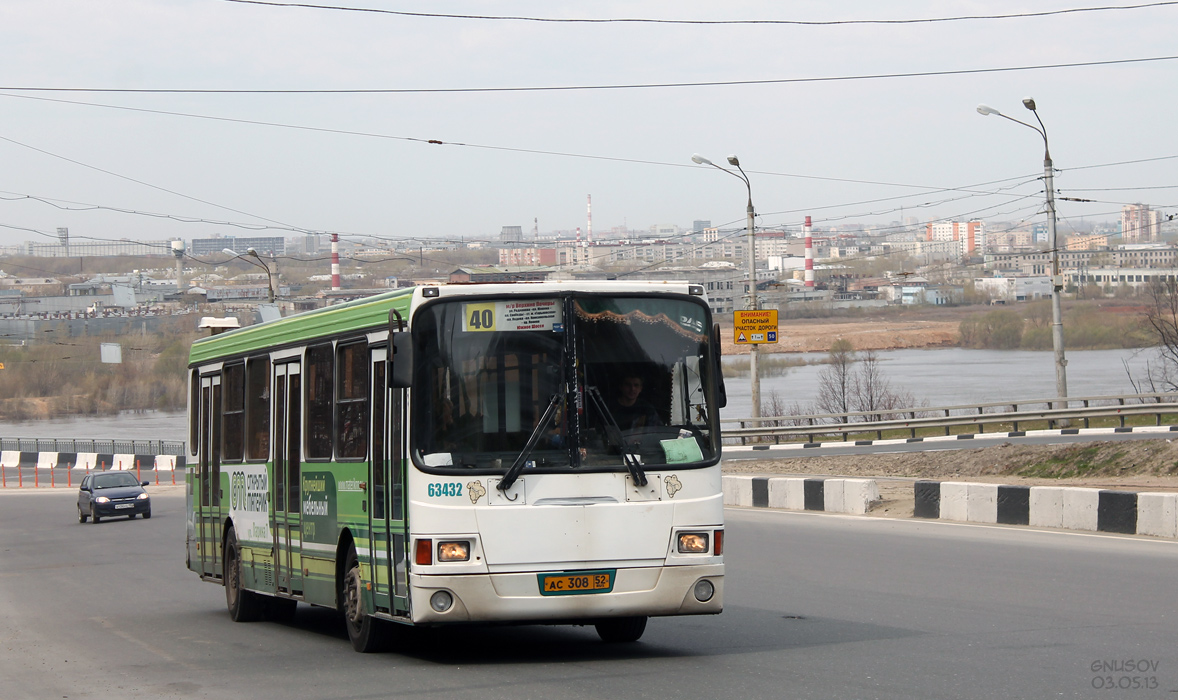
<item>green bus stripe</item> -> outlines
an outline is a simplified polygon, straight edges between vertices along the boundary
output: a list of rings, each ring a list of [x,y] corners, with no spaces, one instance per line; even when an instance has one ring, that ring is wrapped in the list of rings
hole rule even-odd
[[[310,341],[316,338],[334,336],[358,330],[386,326],[390,309],[396,309],[407,321],[414,288],[407,288],[309,311],[266,323],[229,331],[193,342],[190,354],[190,365],[198,364],[257,351],[289,343]]]

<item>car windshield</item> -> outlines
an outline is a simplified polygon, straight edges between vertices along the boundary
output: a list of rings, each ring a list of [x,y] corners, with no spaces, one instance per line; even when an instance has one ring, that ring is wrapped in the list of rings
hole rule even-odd
[[[94,476],[94,488],[97,489],[134,486],[138,486],[139,483],[134,476],[128,473],[113,473],[109,474],[102,474]]]
[[[713,460],[718,444],[711,384],[714,380],[708,346],[708,309],[697,297],[576,295],[526,299],[446,299],[423,308],[414,318],[413,455],[419,467],[506,470],[524,453],[527,468],[577,468],[622,469],[637,456],[643,464],[702,464]]]

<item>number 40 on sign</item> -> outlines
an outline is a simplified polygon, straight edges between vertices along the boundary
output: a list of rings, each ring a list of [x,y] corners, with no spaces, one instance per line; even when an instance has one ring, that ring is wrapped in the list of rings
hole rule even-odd
[[[734,312],[734,340],[736,344],[778,343],[778,311],[774,309],[764,309],[762,310],[739,310]]]

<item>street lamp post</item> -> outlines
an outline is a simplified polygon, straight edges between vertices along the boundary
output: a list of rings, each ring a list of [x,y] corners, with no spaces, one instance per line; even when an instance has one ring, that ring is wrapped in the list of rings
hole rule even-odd
[[[268,287],[268,303],[273,304],[275,300],[275,295],[271,270],[262,259],[254,248],[250,247],[244,254],[240,254],[229,248],[224,248],[222,252],[235,258],[240,258],[255,265],[263,268],[267,275]],[[248,258],[250,257],[256,258],[256,262]]]
[[[746,210],[746,224],[748,240],[748,253],[747,257],[749,281],[748,309],[757,310],[759,306],[757,288],[755,264],[755,211],[751,197],[751,184],[743,170],[736,155],[729,155],[727,159],[729,164],[737,168],[739,174],[718,165],[698,154],[694,154],[691,159],[694,163],[712,166],[739,179],[745,184],[748,195]],[[752,406],[752,418],[756,419],[761,417],[761,399],[759,369],[759,344],[753,343],[750,348],[751,396]]]
[[[1063,401],[1063,408],[1067,407],[1066,361],[1065,357],[1061,299],[1063,287],[1063,280],[1060,265],[1056,223],[1056,212],[1053,181],[1053,163],[1050,155],[1045,125],[1037,113],[1036,104],[1033,98],[1027,97],[1022,100],[1024,106],[1035,114],[1038,126],[1013,118],[985,104],[978,105],[977,112],[985,116],[993,114],[1035,130],[1042,137],[1044,144],[1044,174],[1048,220],[1048,235],[1050,242],[1052,257],[1052,335],[1056,376],[1057,394]]]

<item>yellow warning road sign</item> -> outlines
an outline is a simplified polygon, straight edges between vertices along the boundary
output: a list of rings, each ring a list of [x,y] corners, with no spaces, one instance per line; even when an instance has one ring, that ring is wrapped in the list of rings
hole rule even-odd
[[[739,310],[734,312],[734,340],[736,344],[747,344],[778,343],[778,309],[765,309],[763,310]]]

